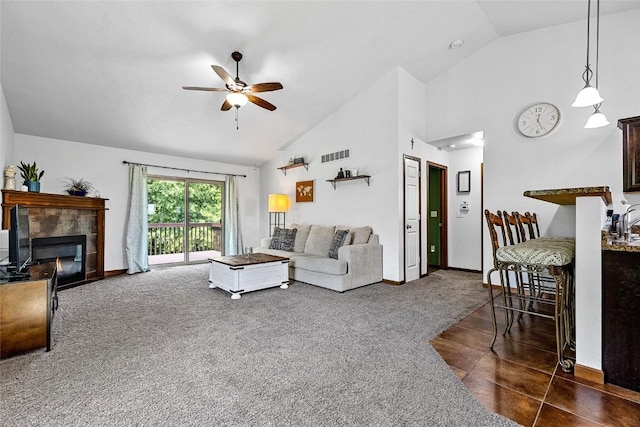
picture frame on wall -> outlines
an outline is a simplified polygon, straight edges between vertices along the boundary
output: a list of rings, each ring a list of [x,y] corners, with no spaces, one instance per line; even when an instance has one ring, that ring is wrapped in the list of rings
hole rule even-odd
[[[462,193],[469,193],[470,191],[470,171],[459,171],[457,175],[457,192]]]
[[[302,181],[296,182],[296,186],[295,190],[296,196],[296,202],[314,202],[314,183],[313,179],[308,181]]]

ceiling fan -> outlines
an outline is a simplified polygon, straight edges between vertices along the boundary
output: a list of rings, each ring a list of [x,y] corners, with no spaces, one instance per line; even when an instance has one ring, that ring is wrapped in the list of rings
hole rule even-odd
[[[213,88],[189,86],[181,87],[186,90],[192,90],[222,92],[228,92],[224,101],[221,107],[221,111],[226,111],[234,107],[237,109],[249,102],[271,111],[275,110],[276,106],[261,98],[254,95],[254,93],[265,92],[279,90],[283,88],[282,84],[278,82],[261,83],[249,85],[238,78],[238,65],[243,56],[240,52],[235,51],[230,55],[236,63],[236,75],[235,80],[223,67],[216,65],[212,65],[213,69],[220,78],[224,81],[226,88]]]

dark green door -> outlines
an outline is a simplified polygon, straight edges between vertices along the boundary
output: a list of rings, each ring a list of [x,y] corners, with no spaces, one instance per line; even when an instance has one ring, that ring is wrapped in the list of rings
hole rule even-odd
[[[428,243],[427,247],[428,253],[428,264],[432,266],[436,266],[440,267],[441,261],[441,227],[442,221],[441,190],[442,186],[441,177],[441,170],[435,167],[429,166],[428,199]]]

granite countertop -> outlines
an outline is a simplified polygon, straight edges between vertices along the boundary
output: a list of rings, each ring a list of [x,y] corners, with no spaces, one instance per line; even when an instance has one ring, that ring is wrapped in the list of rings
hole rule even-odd
[[[587,187],[567,188],[557,189],[535,190],[525,191],[523,195],[529,197],[561,205],[576,205],[576,197],[597,196],[601,197],[606,205],[610,205],[612,201],[610,190],[608,186],[596,186],[594,187]]]
[[[640,230],[632,228],[632,235],[636,234],[637,238],[633,239],[630,241],[620,240],[620,239],[604,230],[601,231],[601,246],[602,250],[625,252],[640,252],[640,237],[636,233]]]

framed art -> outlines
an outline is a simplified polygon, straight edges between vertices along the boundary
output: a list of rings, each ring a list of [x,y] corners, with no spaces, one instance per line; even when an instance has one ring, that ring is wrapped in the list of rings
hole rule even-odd
[[[296,202],[313,202],[314,198],[314,183],[313,179],[308,181],[302,181],[296,182]]]
[[[457,175],[457,192],[462,193],[466,193],[470,192],[470,171],[459,171]]]

